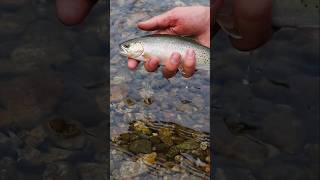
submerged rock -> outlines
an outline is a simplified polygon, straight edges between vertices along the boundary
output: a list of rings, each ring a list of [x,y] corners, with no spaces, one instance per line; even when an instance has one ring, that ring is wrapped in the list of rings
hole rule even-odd
[[[169,146],[173,145],[173,142],[172,137],[173,133],[172,130],[171,130],[168,128],[161,128],[157,131],[159,132],[159,137],[163,143],[164,143]]]
[[[226,155],[230,157],[232,157],[242,162],[246,165],[250,167],[255,167],[262,166],[267,158],[268,158],[268,148],[263,145],[253,141],[245,137],[240,136],[236,136],[233,140],[227,147],[224,153]]]
[[[304,131],[301,127],[301,122],[292,112],[288,111],[281,111],[279,112],[275,112],[267,116],[263,121],[261,135],[261,139],[268,143],[272,144],[281,150],[285,151],[289,153],[293,153],[302,148],[302,144],[305,138]]]
[[[85,148],[90,143],[88,138],[95,135],[89,132],[77,121],[70,119],[62,117],[54,117],[49,119],[49,120],[46,124],[46,129],[48,133],[48,138],[53,145],[60,148],[71,150],[77,150]]]
[[[143,119],[145,120],[133,121],[129,130],[129,132],[125,132],[114,138],[112,142],[117,145],[114,147],[121,149],[121,152],[126,152],[132,158],[154,168],[154,165],[159,165],[167,171],[172,172],[189,172],[197,176],[206,178],[210,171],[210,149],[208,135],[205,133],[198,131],[170,122],[155,122],[148,118]],[[144,133],[141,130],[147,128],[149,133],[148,134]],[[137,131],[136,127],[140,127],[140,131]],[[114,171],[112,172],[116,174],[118,172]]]
[[[42,176],[43,180],[74,180],[78,179],[78,177],[76,171],[71,164],[69,164],[66,162],[54,162],[56,163],[51,163],[47,165],[45,170]]]
[[[157,153],[155,152],[151,152],[153,153],[143,155],[141,159],[143,162],[149,165],[151,165],[155,163],[156,161]]]
[[[90,163],[83,163],[78,166],[80,174],[81,179],[84,180],[100,180],[108,179],[110,178],[108,173],[107,172],[108,167],[109,169],[107,162],[106,164]]]
[[[128,89],[129,89],[127,85],[122,84],[120,85],[114,85],[111,87],[110,96],[110,100],[111,102],[116,101],[122,100],[124,98],[128,95]]]
[[[178,145],[177,144],[177,148],[181,149],[182,150],[191,150],[198,149],[200,146],[200,144],[193,140],[187,140],[182,143]]]
[[[55,73],[39,72],[29,76],[18,78],[8,82],[0,82],[1,89],[0,90],[0,99],[1,105],[3,105],[6,111],[2,112],[8,115],[1,118],[0,127],[3,125],[8,125],[12,123],[17,123],[23,127],[31,127],[42,117],[52,112],[57,106],[59,101],[63,94],[63,90],[64,86],[63,81],[59,75],[60,74]]]
[[[129,179],[144,173],[148,171],[148,169],[146,165],[144,163],[140,162],[124,161],[121,165],[119,175],[120,173],[120,177],[124,179],[127,178]]]
[[[143,134],[151,134],[151,132],[149,128],[141,121],[136,121],[133,125],[133,129],[134,131],[139,132]]]
[[[129,146],[129,150],[132,152],[136,154],[141,153],[151,153],[152,151],[152,146],[150,141],[145,139],[140,139],[133,141]]]

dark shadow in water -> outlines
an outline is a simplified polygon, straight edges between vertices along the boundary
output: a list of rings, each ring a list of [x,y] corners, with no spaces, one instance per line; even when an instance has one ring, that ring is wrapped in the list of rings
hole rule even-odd
[[[20,1],[0,1],[0,8],[0,140],[0,179],[109,179],[109,152],[108,143],[105,139],[109,136],[108,108],[109,70],[108,61],[109,54],[107,42],[108,38],[108,9],[105,1],[99,1],[82,24],[72,27],[66,27],[59,22],[55,15],[54,1],[24,0]]]
[[[217,178],[237,179],[319,179],[319,64],[319,31],[315,30],[281,29],[275,33],[270,41],[262,47],[251,52],[239,52],[232,48],[224,33],[219,32],[215,38],[214,45],[215,64],[213,68],[214,85],[213,89],[213,127],[214,131],[213,138],[215,154],[214,158]]]

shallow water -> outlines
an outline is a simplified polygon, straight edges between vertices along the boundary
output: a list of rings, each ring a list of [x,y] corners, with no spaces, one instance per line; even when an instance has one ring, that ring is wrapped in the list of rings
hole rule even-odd
[[[282,29],[274,34],[271,40],[261,48],[250,52],[239,52],[231,47],[225,34],[220,32],[215,39],[213,47],[216,57],[213,73],[215,78],[214,95],[214,110],[215,150],[216,154],[215,158],[217,166],[216,173],[217,179],[223,178],[232,179],[266,179],[319,179],[319,74],[319,30],[293,29]]]
[[[153,121],[158,121],[173,122],[197,130],[206,132],[210,131],[209,110],[210,100],[207,98],[210,93],[210,77],[209,73],[204,71],[196,73],[193,77],[187,80],[179,74],[169,81],[164,78],[160,70],[154,73],[150,73],[146,72],[141,64],[136,71],[131,71],[127,69],[127,61],[125,57],[119,55],[119,45],[122,41],[151,33],[138,30],[136,26],[137,22],[142,21],[166,11],[177,6],[193,5],[197,4],[204,5],[209,5],[209,1],[160,1],[127,1],[111,1],[110,24],[110,40],[111,50],[110,55],[111,59],[110,63],[111,105],[110,103],[111,129],[111,138],[114,138],[123,133],[128,132],[129,122],[137,120],[150,119]],[[120,152],[115,149],[111,148],[111,170],[112,178],[118,179],[122,177],[127,177],[124,170],[130,162],[138,164],[137,162],[129,159]],[[151,178],[188,178],[187,174],[184,169],[174,172],[163,168],[151,173],[145,172],[133,175],[148,179]],[[135,167],[131,163],[131,168]],[[197,178],[195,175],[190,177]]]
[[[109,160],[106,155],[108,151],[105,138],[108,115],[106,111],[107,104],[106,95],[107,70],[104,66],[108,53],[105,40],[107,31],[106,22],[106,6],[104,1],[100,1],[95,7],[89,17],[80,25],[73,27],[66,27],[59,22],[55,16],[53,1],[41,0],[24,0],[22,1],[0,1],[0,131],[0,179],[8,180],[31,179],[108,179],[107,169],[109,165]]]
[[[52,0],[27,0],[25,1],[0,1],[0,171],[0,179],[108,179],[107,169],[109,165],[108,155],[109,150],[106,144],[106,130],[109,126],[106,97],[108,93],[106,58],[108,54],[105,40],[107,31],[105,24],[107,11],[104,2],[100,0],[83,24],[72,28],[63,26],[55,17]],[[225,34],[221,32],[215,37],[214,45],[215,57],[213,72],[215,79],[213,105],[214,119],[214,142],[216,179],[305,179],[319,179],[319,32],[293,29],[283,29],[274,34],[272,40],[257,50],[247,53],[239,52],[231,47]],[[129,71],[126,66],[126,59],[118,55],[118,43],[124,40],[146,34],[136,28],[136,22],[154,16],[174,6],[197,4],[208,4],[208,1],[163,1],[155,6],[155,1],[111,1],[110,41],[111,121],[111,137],[127,132],[131,121],[149,119],[159,121],[174,122],[186,127],[203,132],[209,132],[209,73],[200,71],[187,82],[179,74],[168,82],[162,77],[161,72],[148,73],[141,67],[135,72]],[[138,167],[135,157],[112,146],[110,167],[112,177],[117,180],[127,176],[125,168]],[[194,179],[199,179],[199,175],[190,175],[177,167],[175,173],[162,169],[151,171],[142,168],[136,176],[145,179],[160,177]]]

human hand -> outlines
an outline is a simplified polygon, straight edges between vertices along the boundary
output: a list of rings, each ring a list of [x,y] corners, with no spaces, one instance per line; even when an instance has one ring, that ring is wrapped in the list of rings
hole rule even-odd
[[[213,16],[221,11],[227,3],[225,2],[232,2],[233,19],[236,29],[241,33],[242,39],[236,39],[229,37],[231,42],[234,47],[240,50],[251,50],[256,48],[260,46],[269,40],[272,34],[271,18],[272,10],[272,0],[262,0],[258,1],[254,0],[215,0],[212,11],[213,11]],[[213,29],[215,30],[219,28],[217,24],[215,24]]]
[[[75,25],[81,23],[84,19],[89,13],[94,4],[98,1],[96,0],[56,0],[56,13],[58,18],[63,24],[68,25]]]
[[[209,47],[210,45],[210,8],[202,6],[191,6],[189,7],[178,7],[168,11],[160,15],[154,17],[146,21],[138,23],[138,27],[143,30],[150,31],[154,31],[160,34],[167,34],[187,36],[191,36],[195,38],[199,43]],[[163,73],[164,77],[168,78],[173,77],[176,73],[181,63],[183,70],[183,76],[188,77],[192,76],[194,72],[196,63],[195,54],[194,50],[188,49],[183,61],[179,53],[173,53],[168,61],[167,60],[163,69]],[[145,69],[150,72],[154,71],[158,68],[159,64],[159,59],[156,57],[151,57],[144,65]],[[128,59],[128,68],[132,70],[136,68],[139,62],[133,59]]]

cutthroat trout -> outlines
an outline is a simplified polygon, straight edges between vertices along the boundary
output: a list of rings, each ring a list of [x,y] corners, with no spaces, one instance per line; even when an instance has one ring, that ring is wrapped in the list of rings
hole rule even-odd
[[[195,51],[196,61],[196,69],[206,70],[210,70],[210,49],[207,47],[202,45],[191,39],[184,37],[172,35],[165,35],[159,34],[157,35],[149,35],[132,39],[124,42],[120,44],[120,54],[130,58],[135,59],[139,61],[145,61],[149,59],[149,57],[154,56],[158,57],[160,60],[160,65],[164,65],[165,61],[169,59],[171,54],[174,52],[179,52],[182,56],[182,62],[184,58],[184,55],[189,47]]]

